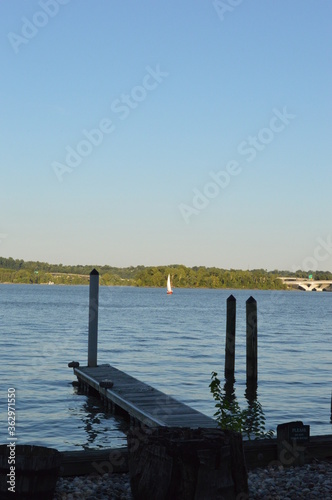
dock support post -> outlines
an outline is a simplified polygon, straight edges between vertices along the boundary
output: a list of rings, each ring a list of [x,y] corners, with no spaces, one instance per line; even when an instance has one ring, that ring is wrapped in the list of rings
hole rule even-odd
[[[227,300],[227,308],[226,331],[226,335],[225,358],[225,367],[224,371],[225,379],[230,380],[234,380],[235,358],[235,341],[236,319],[236,300],[234,296],[230,295]]]
[[[257,381],[257,303],[255,299],[251,296],[246,302],[246,369],[247,383]]]
[[[99,292],[99,272],[93,269],[90,274],[89,302],[89,324],[88,347],[88,367],[97,367],[97,351],[98,329],[98,314]]]

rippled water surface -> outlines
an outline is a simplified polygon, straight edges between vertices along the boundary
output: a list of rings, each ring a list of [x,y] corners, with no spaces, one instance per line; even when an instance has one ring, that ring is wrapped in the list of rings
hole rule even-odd
[[[210,416],[214,414],[214,403],[208,387],[212,370],[222,375],[224,366],[226,298],[232,293],[237,299],[236,364],[236,394],[241,405],[245,406],[245,302],[252,294],[258,303],[258,398],[263,407],[267,420],[267,428],[275,428],[278,423],[293,420],[300,420],[311,425],[311,435],[332,433],[330,420],[332,348],[332,293],[280,292],[267,291],[179,289],[171,296],[167,296],[165,290],[122,287],[100,287],[98,363],[109,363],[179,399]],[[19,285],[0,285],[0,359],[1,393],[0,402],[1,442],[7,442],[7,387],[16,387],[17,436],[20,443],[42,444],[63,450],[122,446],[125,442],[126,423],[118,417],[114,417],[106,413],[97,398],[78,393],[71,383],[74,379],[72,370],[67,367],[69,361],[74,360],[87,365],[88,301],[89,287],[79,286],[75,287]]]

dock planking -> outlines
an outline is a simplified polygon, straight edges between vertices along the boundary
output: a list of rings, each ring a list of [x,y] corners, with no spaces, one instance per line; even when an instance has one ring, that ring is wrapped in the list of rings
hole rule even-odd
[[[187,405],[118,369],[108,364],[92,367],[75,367],[74,372],[80,383],[87,385],[98,391],[101,397],[106,399],[126,412],[132,418],[137,420],[148,427],[165,426],[171,427],[208,428],[214,428],[217,426],[216,421]],[[112,388],[108,388],[100,387],[100,382],[104,380],[112,380],[114,384]]]

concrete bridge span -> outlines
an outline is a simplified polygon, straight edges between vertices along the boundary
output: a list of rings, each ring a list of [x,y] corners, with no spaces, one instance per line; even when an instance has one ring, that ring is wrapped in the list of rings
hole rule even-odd
[[[332,280],[315,280],[307,278],[283,277],[278,277],[282,282],[289,287],[296,289],[299,289],[305,291],[318,291],[316,292],[326,291],[330,289],[332,292]]]

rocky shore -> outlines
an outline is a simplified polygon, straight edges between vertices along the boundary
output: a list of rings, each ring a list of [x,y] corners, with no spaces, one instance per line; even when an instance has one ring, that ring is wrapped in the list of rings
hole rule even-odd
[[[316,462],[299,467],[295,467],[285,468],[281,466],[276,466],[260,469],[256,469],[248,473],[249,495],[249,500],[314,500],[316,499],[325,500],[332,498],[332,462],[323,461]]]
[[[285,468],[281,466],[273,466],[248,472],[249,494],[249,499],[256,500],[326,500],[332,498],[332,462],[322,461],[298,467]],[[57,485],[54,500],[132,500],[129,478],[129,474],[105,474],[101,476],[86,476],[70,478],[59,478]],[[247,500],[244,495],[240,495],[239,500]]]
[[[59,478],[54,496],[54,500],[110,500],[108,499],[132,500],[131,490],[130,485],[129,474],[114,474],[94,475],[65,478]]]

